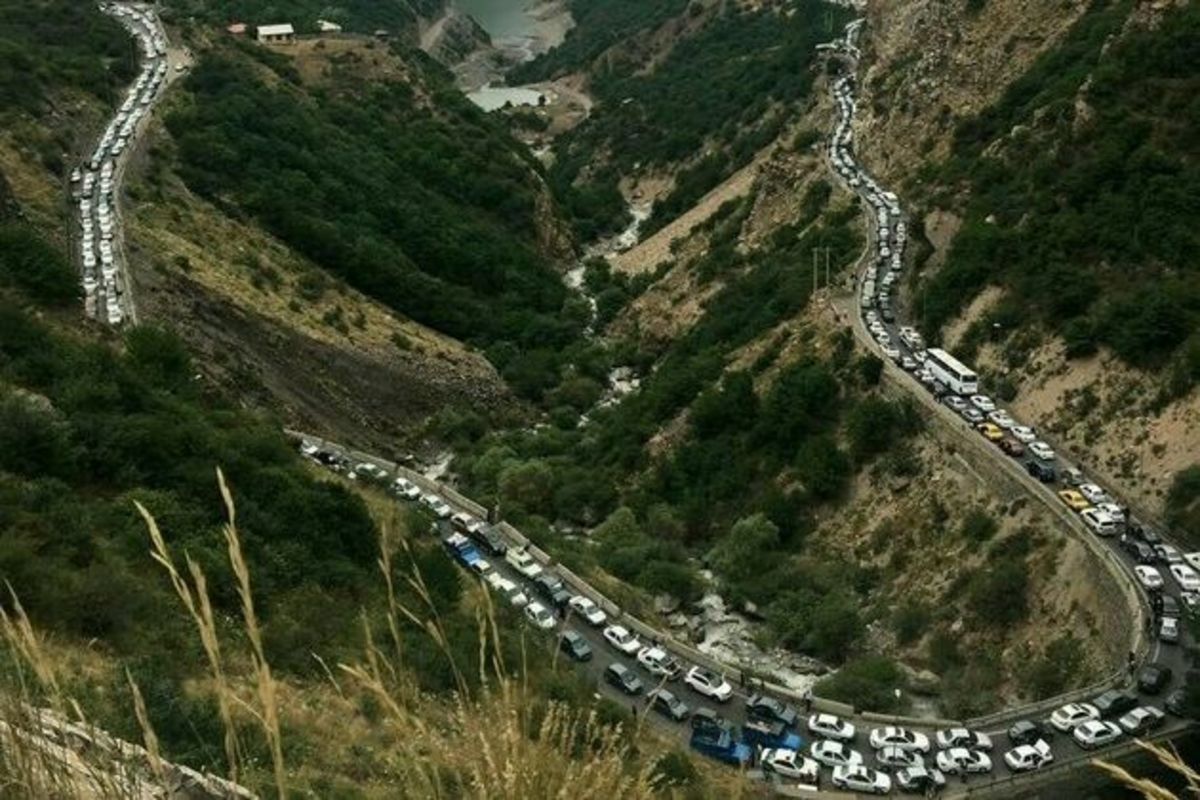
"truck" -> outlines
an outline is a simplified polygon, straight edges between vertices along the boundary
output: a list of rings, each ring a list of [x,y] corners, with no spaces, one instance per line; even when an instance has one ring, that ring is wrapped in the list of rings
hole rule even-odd
[[[454,558],[462,565],[469,568],[474,563],[482,559],[471,540],[459,533],[453,533],[443,541],[443,544]]]
[[[782,748],[800,752],[804,744],[802,737],[795,733],[788,731],[782,722],[772,722],[761,720],[747,720],[742,729],[742,742],[749,746],[756,746],[764,748]]]
[[[690,747],[698,752],[723,763],[744,768],[749,764],[752,754],[752,748],[747,744],[737,741],[735,728],[707,709],[701,708],[693,717]]]

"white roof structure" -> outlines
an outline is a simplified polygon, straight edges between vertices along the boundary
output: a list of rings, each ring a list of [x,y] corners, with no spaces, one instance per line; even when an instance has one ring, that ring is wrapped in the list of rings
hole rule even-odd
[[[261,37],[268,37],[294,35],[295,31],[293,25],[288,22],[283,24],[262,25],[257,27],[257,34]]]

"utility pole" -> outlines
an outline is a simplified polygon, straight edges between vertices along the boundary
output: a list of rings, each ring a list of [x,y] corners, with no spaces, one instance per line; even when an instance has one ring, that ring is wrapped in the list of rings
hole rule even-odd
[[[815,295],[818,289],[818,275],[819,273],[817,264],[818,248],[814,247],[811,251],[813,262],[812,266],[813,284],[813,288],[812,293]]]
[[[831,247],[827,246],[824,248],[825,252],[825,285],[827,289],[830,285],[830,265]]]

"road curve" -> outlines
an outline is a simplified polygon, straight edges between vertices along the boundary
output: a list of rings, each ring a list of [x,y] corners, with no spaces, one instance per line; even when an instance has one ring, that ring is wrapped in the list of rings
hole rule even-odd
[[[1173,668],[1177,680],[1185,670],[1181,646],[1163,647],[1148,640],[1140,618],[1147,614],[1146,596],[1134,580],[1129,555],[1115,545],[1115,537],[1103,539],[1089,532],[1046,486],[1030,478],[1025,466],[994,447],[935,397],[923,384],[896,364],[917,351],[909,346],[890,351],[869,331],[870,315],[896,279],[887,280],[888,290],[862,292],[868,280],[882,286],[885,274],[898,274],[903,267],[906,225],[898,197],[886,191],[857,164],[853,155],[854,78],[848,74],[831,82],[839,113],[838,125],[830,141],[830,163],[849,187],[863,198],[869,210],[869,249],[855,295],[854,333],[867,348],[884,356],[889,379],[915,395],[961,441],[995,459],[1001,469],[1053,512],[1072,535],[1081,537],[1105,564],[1135,618],[1133,649],[1136,661],[1153,660]],[[745,724],[744,698],[760,690],[781,700],[843,715],[863,731],[893,721],[932,735],[934,728],[956,725],[958,721],[907,719],[862,712],[822,698],[804,699],[782,687],[763,684],[734,667],[721,664],[627,614],[537,548],[515,529],[501,525],[510,546],[525,546],[543,568],[560,574],[571,589],[590,597],[609,613],[610,620],[625,625],[644,641],[651,640],[667,648],[687,668],[693,664],[721,670],[735,686],[734,699],[717,710],[737,725]],[[1014,744],[1007,739],[1006,723],[1023,717],[1041,720],[1055,707],[1069,701],[1086,699],[1108,688],[1130,686],[1133,669],[1110,676],[1098,684],[1059,698],[1011,709],[963,724],[990,734],[995,744],[992,770],[947,786],[948,796],[987,794],[1001,796],[1039,781],[1060,780],[1064,771],[1086,766],[1097,752],[1082,750],[1065,733],[1049,742],[1055,760],[1038,771],[1021,774],[1011,772],[1000,755]],[[289,432],[312,447],[346,460],[347,464],[374,464],[411,481],[446,501],[453,510],[481,517],[486,511],[476,503],[399,465],[310,436]],[[568,617],[558,628],[570,627],[587,638],[596,656],[583,668],[596,678],[601,692],[624,704],[632,702],[599,679],[605,665],[619,661],[640,674],[644,683],[653,686],[653,680],[633,659],[616,653],[594,629]],[[856,19],[838,41],[821,46],[831,57],[843,59],[852,73],[860,55],[855,41],[864,23]],[[715,704],[677,682],[669,687],[692,708]],[[1190,722],[1171,715],[1153,737],[1171,737],[1190,726]],[[526,583],[501,559],[490,559],[495,569],[519,584]],[[687,728],[650,715],[665,729],[686,740]],[[887,346],[899,339],[900,324],[894,320],[885,324]],[[1124,754],[1133,744],[1124,737],[1100,752]],[[864,750],[865,764],[879,768],[877,754]],[[631,706],[645,718],[647,714],[635,699]],[[1159,698],[1143,695],[1138,702],[1155,703]],[[443,522],[438,531],[447,536],[450,529]],[[1177,587],[1171,586],[1166,591],[1178,599]],[[750,770],[752,777],[763,777],[760,771]]]
[[[1032,480],[1013,460],[993,448],[898,364],[918,351],[899,342],[900,324],[894,320],[881,326],[888,333],[886,345],[870,332],[868,313],[891,291],[881,289],[886,274],[899,274],[908,233],[898,198],[885,190],[856,164],[853,153],[854,78],[860,53],[856,43],[865,21],[855,20],[840,39],[820,47],[832,58],[842,59],[852,73],[831,82],[840,117],[828,151],[832,168],[869,207],[869,249],[855,295],[854,333],[866,347],[885,356],[889,379],[912,393],[969,446],[979,447],[999,461],[1000,467],[1059,515],[1066,527],[1107,557],[1114,579],[1132,598],[1134,614],[1146,614],[1146,597],[1133,579],[1130,557],[1108,540],[1096,538],[1042,485]],[[144,59],[141,74],[88,160],[72,176],[72,190],[79,209],[79,258],[88,314],[115,325],[137,321],[128,282],[116,201],[127,161],[147,117],[172,77],[164,29],[150,6],[113,2],[100,8],[120,20],[140,42]],[[735,686],[734,698],[718,710],[738,726],[745,723],[744,699],[754,691],[850,718],[861,731],[893,721],[926,732],[958,721],[910,719],[869,714],[823,698],[801,698],[783,687],[766,684],[735,667],[721,664],[627,614],[542,552],[528,546],[541,565],[560,574],[571,589],[595,599],[613,620],[625,625],[643,640],[659,643],[689,667],[694,664],[722,671]],[[1084,691],[964,723],[992,734],[996,747],[993,770],[949,788],[952,795],[1016,788],[1012,782],[1038,780],[1037,772],[1017,777],[1010,774],[999,756],[1008,745],[1003,724],[1019,717],[1043,718],[1052,706],[1128,682],[1124,673]],[[445,499],[456,510],[480,516],[484,509],[457,493],[383,459],[291,431],[295,438],[318,443],[321,450],[350,460],[380,466]],[[584,668],[595,677],[602,693],[628,705],[632,701],[599,680],[604,667],[617,660],[640,672],[636,660],[616,654],[595,629],[570,618],[561,624],[583,633],[596,655]],[[1153,659],[1172,667],[1178,680],[1186,670],[1181,647],[1146,643],[1142,623],[1134,624],[1146,646],[1134,645],[1139,659]],[[1084,763],[1094,755],[1068,742],[1054,741],[1054,768],[1041,770],[1043,776]],[[688,726],[669,723],[633,701],[634,710],[686,741]],[[715,705],[679,682],[669,687],[692,708]],[[1172,716],[1157,735],[1173,736],[1190,723]],[[495,570],[520,583],[524,582],[503,559],[492,559]],[[519,531],[499,525],[511,545],[529,545]],[[876,755],[864,748],[867,765],[878,766]],[[1180,593],[1168,577],[1167,593],[1178,599]],[[1127,739],[1114,746],[1114,753],[1129,744]],[[876,291],[863,293],[869,279]],[[643,682],[654,685],[648,674],[642,671]],[[444,521],[440,533],[449,534]]]

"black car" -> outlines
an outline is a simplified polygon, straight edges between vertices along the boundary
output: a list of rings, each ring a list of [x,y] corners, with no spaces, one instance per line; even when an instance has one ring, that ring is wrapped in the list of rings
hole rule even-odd
[[[559,577],[549,572],[544,572],[533,580],[534,589],[541,595],[547,599],[551,599],[555,591],[563,588],[563,583]]]
[[[1137,541],[1133,541],[1129,548],[1130,554],[1137,563],[1143,565],[1153,565],[1157,560],[1157,555],[1151,546],[1143,542]]]
[[[1026,466],[1028,474],[1043,483],[1051,483],[1055,481],[1057,477],[1056,472],[1053,465],[1034,459],[1027,462]]]
[[[1172,676],[1172,669],[1160,664],[1151,664],[1143,667],[1138,674],[1137,682],[1139,690],[1148,694],[1159,694],[1169,683]]]
[[[563,632],[560,638],[559,649],[575,661],[589,661],[592,657],[592,650],[586,639],[576,631],[568,629]]]
[[[907,793],[926,794],[933,792],[939,792],[946,784],[945,776],[938,770],[927,768],[923,766],[917,766],[898,770],[895,776],[895,782],[900,791]]]
[[[883,320],[888,323],[895,323],[895,316],[893,310],[888,306],[883,306],[880,313]]]
[[[681,722],[687,719],[690,713],[689,707],[668,690],[658,689],[648,694],[648,701],[654,710],[674,721]]]
[[[1142,541],[1153,548],[1163,543],[1161,536],[1152,528],[1139,525],[1135,532]]]
[[[746,700],[746,712],[750,718],[782,723],[787,727],[795,726],[797,719],[797,713],[796,709],[772,697],[761,695],[755,695]]]
[[[1159,613],[1161,617],[1168,618],[1179,619],[1181,611],[1179,601],[1173,596],[1164,593],[1160,596]]]
[[[476,540],[485,551],[494,556],[502,557],[506,555],[507,549],[507,545],[500,533],[490,526],[484,525],[471,532],[471,537]]]
[[[1103,719],[1118,717],[1138,706],[1139,702],[1137,695],[1130,692],[1110,690],[1103,693],[1091,701],[1098,711]]]
[[[605,670],[605,681],[629,695],[636,695],[641,694],[644,688],[642,683],[632,670],[620,663],[612,663]]]
[[[1031,745],[1040,739],[1047,740],[1051,738],[1051,729],[1043,723],[1030,720],[1021,720],[1014,723],[1007,731],[1007,736],[1014,746],[1025,745]]]
[[[704,732],[718,732],[728,727],[727,721],[713,710],[706,707],[698,707],[691,718],[691,726],[694,730]]]

